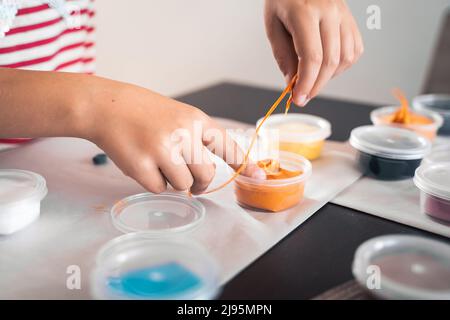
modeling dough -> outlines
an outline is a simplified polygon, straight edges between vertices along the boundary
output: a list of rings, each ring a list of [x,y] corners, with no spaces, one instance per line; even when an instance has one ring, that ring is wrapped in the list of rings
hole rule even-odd
[[[201,280],[189,270],[174,262],[170,262],[162,265],[135,270],[127,273],[119,277],[111,277],[108,284],[111,289],[125,296],[138,298],[157,299],[166,298],[197,289],[201,284]]]
[[[303,171],[291,171],[281,168],[280,169],[280,164],[278,161],[271,159],[266,159],[268,160],[264,160],[258,161],[257,165],[264,170],[266,174],[267,180],[284,179],[290,178],[301,175]]]
[[[214,192],[219,190],[223,188],[230,183],[235,180],[246,167],[247,166],[250,153],[256,141],[259,132],[261,127],[264,123],[275,110],[289,92],[291,95],[286,104],[285,113],[287,113],[290,107],[292,100],[292,90],[297,80],[298,76],[296,74],[291,81],[278,98],[273,104],[267,112],[261,122],[257,127],[255,132],[251,140],[248,150],[246,151],[242,165],[236,170],[230,179],[229,179],[221,185],[203,193],[206,194]]]
[[[424,125],[433,123],[433,121],[427,117],[416,113],[414,113],[410,110],[408,101],[403,93],[398,89],[394,89],[393,92],[394,96],[400,101],[401,105],[397,112],[387,117],[387,121],[391,123],[406,124],[422,124]]]
[[[271,159],[259,161],[257,165],[265,171],[267,180],[257,181],[259,180],[241,178],[235,180],[235,192],[237,200],[242,205],[274,212],[283,210],[298,204],[303,197],[304,189],[304,182],[294,178],[300,176],[304,173],[300,170],[296,171],[291,171],[280,167],[280,163]],[[281,183],[271,183],[271,181],[276,181]]]

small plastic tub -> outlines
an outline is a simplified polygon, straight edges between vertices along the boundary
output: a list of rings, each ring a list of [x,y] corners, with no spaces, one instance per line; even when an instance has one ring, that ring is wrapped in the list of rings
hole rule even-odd
[[[145,193],[129,196],[117,202],[111,209],[111,216],[114,226],[119,230],[125,233],[134,232],[144,232],[149,236],[157,237],[170,236],[192,230],[198,226],[204,220],[205,214],[205,209],[202,203],[192,197],[188,197],[185,193],[168,192],[159,194]]]
[[[383,126],[362,126],[352,130],[350,140],[350,144],[358,151],[357,158],[358,165],[361,171],[365,174],[381,180],[399,180],[413,177],[416,170],[424,157],[430,150],[431,144],[428,140],[414,132],[405,129]]]
[[[377,297],[384,299],[419,299],[446,300],[450,299],[450,246],[445,243],[417,236],[397,235],[388,235],[370,239],[359,246],[354,256],[352,271],[358,283],[370,293]]]
[[[389,106],[376,109],[371,112],[370,116],[371,120],[374,125],[383,125],[406,129],[411,130],[423,136],[431,141],[434,140],[440,127],[441,127],[443,123],[443,119],[441,115],[435,112],[428,110],[415,110],[413,112],[424,116],[433,122],[429,124],[409,124],[393,123],[388,121],[389,118],[398,111],[399,106]]]
[[[34,221],[40,216],[40,207],[41,201],[48,192],[45,179],[40,175],[30,171],[11,169],[0,170],[0,235],[8,235],[26,227]]]
[[[236,199],[240,205],[264,210],[274,212],[285,210],[298,204],[303,199],[305,186],[307,180],[310,176],[312,171],[311,163],[303,157],[293,153],[281,151],[279,161],[282,168],[293,171],[301,171],[300,175],[291,178],[271,180],[260,180],[240,175],[236,177],[234,186]]]
[[[131,233],[111,240],[101,248],[97,255],[96,264],[91,274],[91,289],[93,297],[97,299],[154,300],[169,299],[173,300],[212,299],[216,297],[220,290],[219,281],[219,270],[215,261],[203,247],[186,239],[156,239],[144,233]]]
[[[439,129],[439,134],[450,135],[450,95],[446,94],[428,94],[415,97],[412,101],[412,105],[414,110],[421,111],[430,111],[435,112],[441,115],[443,119],[443,126]]]
[[[435,147],[434,145],[430,152],[423,160],[422,164],[440,163],[443,162],[450,162],[450,145],[436,145]]]
[[[331,135],[331,124],[326,120],[317,116],[302,114],[277,114],[269,117],[260,129],[260,137],[267,140],[273,148],[283,151],[296,153],[310,160],[317,159],[321,154],[325,140]],[[262,119],[258,119],[257,126],[261,123]]]
[[[450,223],[450,162],[442,163],[426,164],[419,167],[416,172],[414,179],[414,183],[420,190],[420,197],[421,211],[433,218],[445,221]]]

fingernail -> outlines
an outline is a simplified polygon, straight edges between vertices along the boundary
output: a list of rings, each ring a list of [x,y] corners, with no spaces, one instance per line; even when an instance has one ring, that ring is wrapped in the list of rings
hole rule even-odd
[[[302,107],[305,106],[306,103],[308,99],[307,100],[307,95],[303,94],[304,95],[301,95],[295,98],[295,104],[297,104],[297,105]]]
[[[309,98],[305,101],[304,106],[305,106],[309,103],[311,99]]]
[[[266,179],[266,175],[264,171],[265,170],[259,169],[255,170],[252,174],[252,178],[259,180],[264,180]]]

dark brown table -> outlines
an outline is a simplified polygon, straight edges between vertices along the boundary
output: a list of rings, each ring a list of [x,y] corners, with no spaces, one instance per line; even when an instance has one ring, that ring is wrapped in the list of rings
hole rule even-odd
[[[450,243],[448,239],[423,231],[366,214],[355,210],[328,203],[309,219],[280,242],[239,274],[226,285],[220,299],[308,299],[352,279],[351,266],[354,252],[361,243],[373,237],[388,234],[409,234],[435,238]],[[264,113],[281,92],[277,91],[230,83],[222,83],[178,97],[182,101],[197,106],[210,115],[233,119],[254,124]],[[343,141],[348,139],[351,130],[357,126],[370,124],[369,113],[376,106],[325,98],[317,98],[309,103],[305,109],[291,108],[292,112],[305,112],[326,118],[332,123],[333,131],[330,140]]]

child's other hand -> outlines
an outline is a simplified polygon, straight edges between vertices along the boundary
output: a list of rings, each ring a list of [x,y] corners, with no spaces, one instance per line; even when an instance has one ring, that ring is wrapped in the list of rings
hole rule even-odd
[[[311,98],[315,97],[324,85],[334,76],[339,74],[356,62],[363,52],[363,42],[355,21],[344,0],[266,0],[265,11],[265,21],[267,34],[272,46],[273,52],[279,66],[288,83],[297,72],[299,77],[293,92],[293,101],[300,106],[304,106]]]
[[[149,191],[159,193],[164,191],[168,181],[175,190],[189,190],[196,195],[205,191],[215,175],[215,167],[208,153],[207,148],[222,158],[236,170],[242,162],[244,155],[235,142],[227,136],[225,130],[219,126],[209,117],[197,108],[168,98],[139,87],[102,79],[96,88],[90,102],[94,110],[87,138],[99,145],[125,174],[133,178]],[[250,165],[245,171],[245,175],[256,176],[261,174],[258,167]]]

